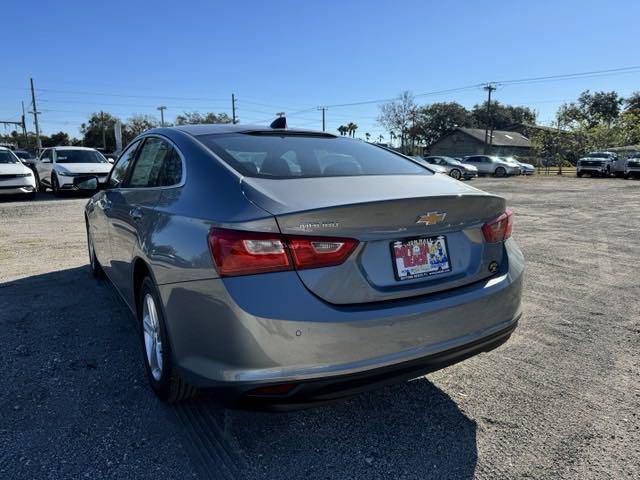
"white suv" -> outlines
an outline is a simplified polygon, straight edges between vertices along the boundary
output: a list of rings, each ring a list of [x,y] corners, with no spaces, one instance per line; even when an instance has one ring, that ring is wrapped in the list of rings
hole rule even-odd
[[[42,191],[49,187],[56,196],[63,191],[94,190],[105,183],[113,165],[99,152],[95,149],[82,147],[55,147],[44,149],[35,165],[37,174],[38,188]]]
[[[0,195],[4,194],[9,195],[25,195],[32,199],[35,194],[35,180],[32,171],[25,165],[21,161],[10,149],[4,147],[0,147]]]

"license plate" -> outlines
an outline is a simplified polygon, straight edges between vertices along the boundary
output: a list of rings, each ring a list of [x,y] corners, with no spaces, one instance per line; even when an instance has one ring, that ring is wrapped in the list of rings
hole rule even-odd
[[[392,257],[396,279],[401,281],[419,278],[444,273],[451,271],[451,265],[445,236],[440,235],[426,238],[420,238],[391,242]]]
[[[95,178],[90,178],[82,181],[76,184],[76,188],[86,190],[93,190],[97,189],[98,185],[98,180],[94,177]]]

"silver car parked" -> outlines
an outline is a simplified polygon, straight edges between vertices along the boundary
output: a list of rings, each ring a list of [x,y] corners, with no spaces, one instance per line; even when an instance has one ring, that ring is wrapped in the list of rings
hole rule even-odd
[[[95,276],[105,273],[137,318],[148,381],[160,399],[178,401],[203,388],[227,402],[286,408],[343,397],[372,388],[417,377],[500,345],[511,335],[520,317],[524,266],[522,254],[511,235],[513,218],[503,198],[486,193],[442,175],[436,175],[406,157],[361,141],[323,133],[289,129],[275,122],[272,126],[198,125],[153,129],[136,138],[117,160],[105,188],[90,199],[85,210],[90,264]]]
[[[478,171],[478,174],[487,175],[493,175],[497,177],[505,177],[511,175],[519,175],[521,171],[519,166],[508,162],[496,156],[480,155],[475,155],[471,156],[463,157],[463,162],[470,164],[476,167]]]
[[[466,164],[454,158],[445,156],[428,156],[423,158],[425,162],[433,166],[433,165],[440,166],[445,168],[449,176],[458,180],[462,179],[468,180],[478,176],[478,169],[474,166],[470,164]]]

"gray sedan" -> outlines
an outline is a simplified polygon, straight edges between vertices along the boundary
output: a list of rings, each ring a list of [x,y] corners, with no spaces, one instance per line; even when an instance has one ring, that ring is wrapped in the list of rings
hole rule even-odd
[[[137,319],[148,382],[157,395],[167,401],[182,400],[201,388],[232,404],[287,408],[343,397],[393,382],[411,379],[503,344],[510,336],[520,317],[524,266],[522,254],[511,235],[514,218],[503,200],[442,175],[436,175],[402,155],[356,140],[323,133],[289,129],[274,122],[273,126],[198,125],[153,129],[136,138],[119,157],[104,188],[87,202],[85,214],[90,265],[95,276],[106,274]]]
[[[520,167],[516,164],[510,163],[496,156],[480,155],[473,155],[471,156],[464,157],[463,162],[466,164],[470,164],[476,167],[479,174],[490,175],[494,175],[498,177],[505,177],[511,175],[520,175],[521,171]]]
[[[445,156],[430,156],[424,157],[424,161],[432,165],[437,165],[445,168],[448,174],[453,178],[458,180],[462,178],[468,180],[478,176],[478,170],[474,165],[466,164],[454,158]]]

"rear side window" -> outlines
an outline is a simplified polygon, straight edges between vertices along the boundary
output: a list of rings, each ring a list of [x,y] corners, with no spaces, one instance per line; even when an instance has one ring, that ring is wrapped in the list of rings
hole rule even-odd
[[[127,187],[134,188],[143,188],[163,186],[170,186],[179,184],[182,177],[182,162],[180,156],[170,143],[162,139],[154,137],[148,137],[144,142],[140,150],[128,181]]]
[[[341,176],[415,174],[432,175],[430,171],[426,170],[412,161],[387,150],[363,142],[330,136],[291,134],[257,134],[238,133],[232,134],[197,136],[199,140],[239,172],[246,176],[268,178],[297,178]]]

